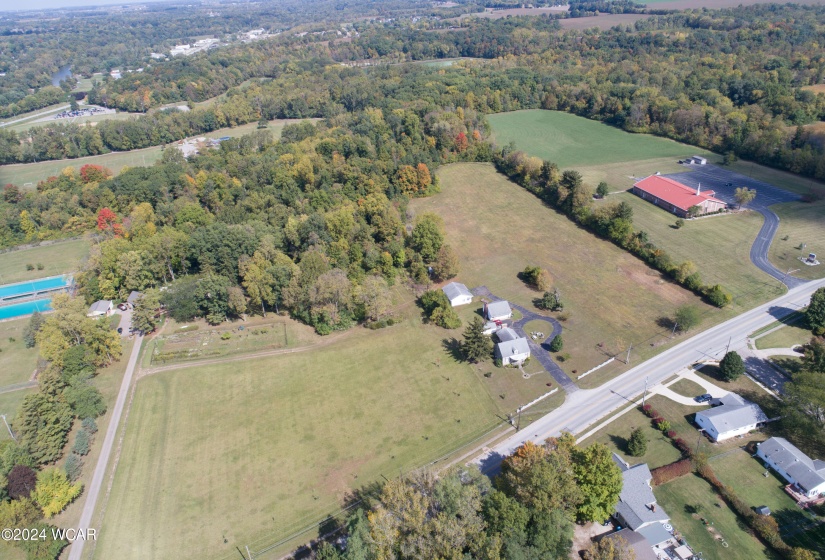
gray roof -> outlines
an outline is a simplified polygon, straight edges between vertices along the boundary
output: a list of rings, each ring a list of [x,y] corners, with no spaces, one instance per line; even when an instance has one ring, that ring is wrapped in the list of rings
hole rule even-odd
[[[512,329],[508,327],[505,327],[495,332],[497,337],[500,342],[506,342],[515,340],[521,337]]]
[[[521,354],[529,354],[530,350],[528,342],[526,338],[516,338],[516,339],[496,344],[496,353],[503,358],[509,356]]]
[[[731,393],[718,401],[726,404],[711,409],[702,411],[696,413],[696,418],[705,417],[717,431],[719,434],[767,421],[767,417],[759,406]]]
[[[673,538],[673,535],[663,527],[662,523],[653,523],[638,530],[652,546],[654,546],[667,541],[668,539]]]
[[[639,464],[632,467],[622,459],[614,453],[613,458],[622,471],[623,485],[616,511],[633,531],[646,524],[654,522],[667,522],[669,517],[662,508],[656,505],[656,499],[649,484],[652,476],[646,464]]]
[[[487,304],[487,317],[497,317],[501,316],[510,315],[512,312],[508,302],[503,300],[501,301],[491,302]]]
[[[463,284],[456,282],[452,282],[442,287],[442,290],[445,294],[450,300],[460,296],[468,296],[472,298],[472,294],[468,288]]]
[[[602,536],[599,540],[606,539],[613,540],[622,537],[635,552],[635,560],[657,560],[657,556],[653,553],[650,542],[640,533],[631,530],[627,528],[624,528],[619,531]]]
[[[112,300],[100,300],[92,304],[89,309],[89,313],[102,312],[107,312],[111,308],[112,304]]]
[[[800,486],[809,492],[825,482],[825,468],[822,461],[813,461],[799,449],[784,438],[773,437],[760,444],[759,453],[789,474],[796,482]]]
[[[748,404],[746,400],[737,394],[730,392],[720,398],[711,399],[709,404],[714,407],[722,405],[730,405],[734,406]]]
[[[142,296],[142,293],[137,291],[132,291],[128,297],[127,299],[127,303],[132,304],[134,304],[137,299],[141,296]]]

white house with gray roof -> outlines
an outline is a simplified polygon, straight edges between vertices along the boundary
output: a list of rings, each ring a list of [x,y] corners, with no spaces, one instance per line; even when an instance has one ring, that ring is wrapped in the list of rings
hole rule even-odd
[[[501,360],[503,365],[514,364],[518,364],[523,362],[530,357],[530,348],[527,339],[518,335],[513,329],[506,327],[495,332],[496,336],[499,341],[495,346],[495,357]]]
[[[446,295],[452,307],[456,307],[461,305],[470,304],[473,298],[473,295],[465,285],[457,282],[452,282],[442,287],[442,292]]]
[[[484,307],[485,318],[491,321],[500,321],[512,318],[512,311],[507,301],[496,301],[494,302],[486,303]]]
[[[797,492],[811,498],[815,498],[819,495],[825,493],[825,461],[813,460],[784,438],[778,437],[772,437],[759,445],[756,455],[772,468],[791,484],[795,486]]]
[[[710,402],[719,406],[696,413],[695,418],[695,423],[707,432],[713,441],[720,442],[737,436],[746,434],[762,426],[768,419],[759,406],[734,393],[729,393],[720,399],[715,399]]]
[[[108,316],[113,309],[113,302],[110,300],[99,300],[90,306],[87,313],[87,317],[97,317]]]
[[[616,509],[616,514],[619,520],[633,531],[638,531],[646,527],[668,522],[670,518],[662,508],[658,505],[650,484],[652,476],[647,464],[639,464],[631,466],[614,452],[613,459],[622,471],[623,485]]]

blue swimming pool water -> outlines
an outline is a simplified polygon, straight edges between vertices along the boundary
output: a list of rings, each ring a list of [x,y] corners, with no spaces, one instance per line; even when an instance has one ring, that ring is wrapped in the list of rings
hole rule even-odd
[[[50,310],[51,298],[35,300],[1,307],[0,308],[0,320],[27,315],[37,311],[41,312]]]
[[[57,276],[31,281],[0,286],[0,300],[8,297],[26,293],[62,287],[67,285],[67,278],[63,276]]]

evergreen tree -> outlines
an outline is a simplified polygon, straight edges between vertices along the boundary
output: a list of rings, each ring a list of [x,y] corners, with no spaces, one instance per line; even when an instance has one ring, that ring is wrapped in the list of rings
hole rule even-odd
[[[475,363],[489,358],[493,350],[493,344],[491,338],[483,334],[483,322],[481,318],[476,316],[470,324],[469,323],[464,332],[464,340],[460,346],[462,354],[467,361]]]
[[[551,352],[560,352],[563,348],[563,342],[562,335],[560,334],[555,336],[551,342],[549,347]]]
[[[160,308],[160,293],[156,290],[150,289],[137,298],[132,314],[131,323],[132,328],[143,333],[149,333],[155,330],[159,322],[159,317],[156,317],[157,310]]]
[[[719,365],[721,378],[726,381],[734,381],[744,373],[745,373],[745,365],[740,355],[734,351],[730,351],[724,356]]]
[[[627,445],[628,452],[631,456],[640,457],[646,453],[648,440],[646,435],[642,429],[637,427],[632,432]]]
[[[73,414],[68,404],[59,398],[52,398],[42,393],[37,393],[28,396],[24,399],[15,425],[18,426],[20,442],[26,447],[36,463],[41,464],[51,462],[59,458],[72,423]]]
[[[74,482],[79,478],[82,472],[83,461],[81,457],[74,453],[71,453],[67,458],[64,464],[64,470],[69,481]]]

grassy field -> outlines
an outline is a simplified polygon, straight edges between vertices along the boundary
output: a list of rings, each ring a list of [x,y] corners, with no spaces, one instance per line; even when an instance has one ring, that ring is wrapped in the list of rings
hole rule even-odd
[[[51,124],[79,124],[95,123],[107,120],[126,120],[141,115],[138,113],[117,112],[112,113],[92,115],[73,118],[51,119],[43,120],[43,117],[11,125],[6,128],[13,130],[19,133],[24,132],[34,127],[50,125]]]
[[[660,431],[654,428],[649,418],[643,414],[639,408],[633,408],[581,443],[586,446],[596,442],[606,444],[611,450],[615,451],[631,464],[646,463],[653,469],[671,463],[680,459],[682,454]],[[648,440],[647,450],[644,456],[638,457],[630,456],[627,452],[627,444],[632,431],[640,426]]]
[[[0,254],[0,284],[7,284],[47,277],[68,273],[78,270],[82,260],[87,257],[89,250],[89,241],[78,239],[7,252]],[[25,268],[27,264],[35,265],[35,269],[30,271]],[[37,270],[36,264],[43,264],[43,270]]]
[[[14,420],[19,410],[20,405],[26,396],[35,392],[37,388],[29,388],[0,394],[0,414],[5,414],[7,422],[14,427]],[[10,439],[10,435],[4,423],[0,419],[0,440],[6,440]]]
[[[651,17],[650,15],[644,14],[602,14],[593,17],[575,18],[569,18],[560,20],[560,24],[563,29],[570,29],[581,30],[595,28],[606,30],[618,25],[623,26],[632,25],[637,21]]]
[[[788,325],[755,340],[756,347],[759,349],[782,348],[792,348],[797,345],[806,344],[812,338],[812,334],[810,330],[798,326]]]
[[[35,185],[40,181],[57,174],[66,167],[73,167],[77,169],[86,164],[92,164],[103,165],[118,174],[123,167],[147,166],[152,165],[161,157],[162,149],[161,145],[148,148],[123,152],[115,152],[103,155],[26,164],[17,164],[0,166],[0,184],[11,183],[20,186]],[[238,127],[221,129],[202,135],[209,138],[218,138],[223,136],[240,137],[257,129],[257,123],[250,123]],[[301,122],[286,120],[276,120],[271,122],[268,129],[272,131],[275,138],[279,138],[284,125],[290,122]]]
[[[770,208],[780,217],[779,229],[769,251],[769,258],[774,265],[783,270],[790,268],[795,269],[794,276],[806,279],[816,279],[825,277],[825,264],[814,266],[807,266],[798,260],[798,256],[806,258],[809,253],[817,254],[820,262],[825,263],[825,199],[815,202],[806,204],[796,202],[774,205]],[[803,244],[807,246],[803,249],[798,248]]]
[[[0,391],[4,387],[29,381],[36,366],[38,352],[36,348],[26,348],[22,338],[23,330],[30,320],[26,318],[0,322]]]
[[[694,154],[708,153],[697,148],[654,136],[632,134],[599,122],[563,112],[539,110],[525,110],[491,115],[487,117],[493,130],[495,141],[502,146],[514,140],[517,147],[535,156],[555,162],[562,168],[585,166],[668,157],[679,158]]]
[[[775,555],[742,527],[737,515],[728,507],[707,482],[695,475],[688,475],[654,488],[654,493],[658,502],[671,518],[670,522],[682,535],[696,552],[701,552],[706,560],[745,560],[774,559]],[[728,546],[723,546],[720,536]],[[702,518],[707,521],[708,525],[703,524]]]
[[[452,358],[448,339],[461,333],[420,324],[417,310],[400,324],[377,332],[357,328],[331,344],[305,352],[191,368],[149,376],[139,381],[95,558],[230,558],[247,544],[256,550],[339,508],[350,490],[422,465],[478,437],[500,423],[501,407],[480,381],[473,368]]]
[[[743,310],[780,296],[784,291],[778,282],[758,269],[750,260],[750,248],[763,223],[763,217],[756,212],[744,212],[687,221],[680,230],[673,227],[676,217],[630,193],[621,193],[606,197],[606,203],[627,202],[633,209],[633,221],[636,228],[647,232],[651,241],[668,252],[676,262],[693,261],[706,284],[721,284],[734,296],[736,304]]]
[[[494,294],[530,308],[538,294],[518,279],[517,274],[528,264],[547,268],[553,276],[569,317],[563,325],[565,330],[565,351],[572,356],[562,367],[573,376],[605,361],[612,352],[620,352],[633,342],[635,355],[631,365],[654,354],[669,337],[669,330],[659,325],[663,317],[670,316],[681,304],[694,303],[702,309],[708,322],[718,320],[728,314],[712,310],[691,293],[663,279],[660,274],[625,252],[579,228],[565,217],[544,206],[534,196],[497,173],[492,166],[481,164],[456,164],[438,169],[442,192],[437,196],[413,201],[409,208],[415,213],[431,211],[441,214],[445,221],[448,241],[458,252],[462,267],[458,280],[470,286],[486,285]],[[627,367],[617,361],[582,380],[581,386],[596,386]]]
[[[700,385],[688,379],[681,379],[667,388],[683,396],[690,397],[694,397],[702,394],[706,391]]]
[[[825,183],[815,180],[765,166],[760,165],[749,161],[738,160],[728,167],[733,171],[766,182],[783,189],[803,195],[812,193],[825,197]],[[773,209],[777,208],[775,205]]]

